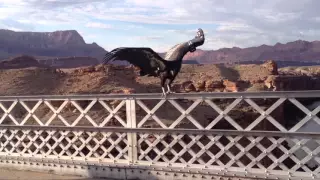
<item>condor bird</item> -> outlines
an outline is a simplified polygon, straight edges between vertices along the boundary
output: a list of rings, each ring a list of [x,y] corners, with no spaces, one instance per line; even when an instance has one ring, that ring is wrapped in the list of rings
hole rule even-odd
[[[139,67],[140,71],[140,76],[149,76],[160,77],[162,90],[164,96],[168,93],[172,93],[171,89],[171,85],[174,80],[179,72],[181,68],[182,64],[182,60],[185,54],[196,51],[196,47],[203,45],[205,39],[203,30],[199,27],[196,37],[186,42],[181,43],[176,45],[169,50],[163,59],[158,53],[154,52],[151,48],[139,47],[125,47],[117,48],[107,53],[104,58],[103,64],[116,60],[127,61],[133,65]],[[167,79],[169,80],[167,84],[168,91],[165,93],[165,84]]]

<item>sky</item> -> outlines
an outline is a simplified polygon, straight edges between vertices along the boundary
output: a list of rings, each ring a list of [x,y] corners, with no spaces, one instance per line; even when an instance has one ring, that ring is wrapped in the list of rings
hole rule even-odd
[[[108,51],[118,47],[149,47],[159,52],[163,52],[178,43],[186,41],[194,37],[198,28],[202,28],[205,33],[206,40],[203,46],[197,49],[212,50],[224,48],[238,47],[242,48],[263,45],[261,44],[273,45],[278,42],[284,43],[300,39],[309,41],[320,40],[320,0],[270,0],[266,1],[258,0],[136,0],[0,0],[0,29],[7,29],[18,31],[50,32],[58,30],[77,30],[87,43],[95,42]]]

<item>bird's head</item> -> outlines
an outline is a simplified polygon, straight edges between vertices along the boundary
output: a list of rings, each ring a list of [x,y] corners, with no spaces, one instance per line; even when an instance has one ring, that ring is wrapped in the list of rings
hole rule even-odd
[[[203,45],[203,44],[205,40],[205,38],[203,30],[200,28],[198,28],[196,39],[197,38],[200,40],[198,44],[196,45],[199,46]]]
[[[197,35],[196,37],[200,38],[203,37],[204,39],[204,33],[202,29],[200,28],[198,28]]]
[[[202,29],[200,28],[198,28],[197,34],[193,40],[189,41],[189,51],[192,52],[196,51],[196,47],[203,45],[205,40],[204,33]]]

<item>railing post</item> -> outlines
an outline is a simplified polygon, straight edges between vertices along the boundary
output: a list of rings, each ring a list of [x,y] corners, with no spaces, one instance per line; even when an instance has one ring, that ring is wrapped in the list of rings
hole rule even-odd
[[[128,132],[127,134],[128,142],[129,150],[128,148],[129,163],[131,164],[135,164],[137,160],[137,136],[136,132]],[[136,120],[136,115],[135,100],[133,99],[129,99],[131,100],[126,100],[126,106],[127,124],[127,128],[136,128],[137,125]]]

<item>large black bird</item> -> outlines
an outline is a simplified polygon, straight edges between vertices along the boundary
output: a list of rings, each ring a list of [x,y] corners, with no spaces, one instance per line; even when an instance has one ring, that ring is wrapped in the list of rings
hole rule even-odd
[[[178,44],[171,48],[166,54],[163,59],[158,53],[154,52],[151,48],[139,47],[125,47],[117,48],[107,53],[104,58],[103,64],[116,60],[122,60],[127,61],[135,66],[140,67],[140,76],[149,76],[160,77],[162,90],[164,96],[167,93],[172,93],[170,88],[172,83],[176,77],[180,70],[182,65],[182,60],[185,54],[196,51],[196,47],[203,45],[205,40],[203,29],[199,28],[195,37],[189,41]],[[167,85],[168,90],[166,93],[164,88],[167,78],[169,81]]]

